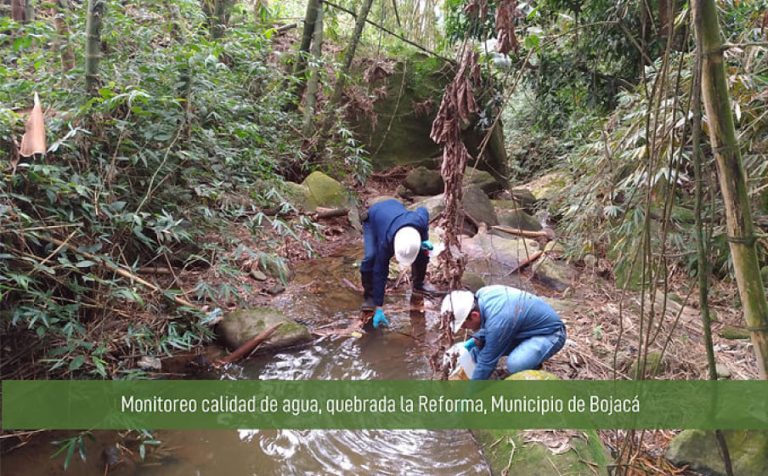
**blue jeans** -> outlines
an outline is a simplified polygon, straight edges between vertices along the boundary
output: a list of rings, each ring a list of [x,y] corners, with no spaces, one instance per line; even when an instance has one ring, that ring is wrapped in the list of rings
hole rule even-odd
[[[564,345],[566,338],[565,328],[563,327],[551,335],[536,336],[515,342],[510,346],[510,350],[506,364],[508,372],[515,373],[526,370],[534,369],[540,365],[560,350]]]

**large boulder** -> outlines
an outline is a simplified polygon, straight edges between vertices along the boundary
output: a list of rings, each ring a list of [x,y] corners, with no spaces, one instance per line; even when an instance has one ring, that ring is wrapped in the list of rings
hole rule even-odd
[[[356,114],[355,112],[365,108],[348,107],[352,128],[366,150],[372,151],[371,161],[374,168],[380,170],[399,165],[413,166],[423,165],[433,168],[439,167],[441,148],[429,137],[445,88],[454,76],[455,66],[441,59],[419,53],[404,57],[399,56],[396,62],[384,59],[387,68],[381,68],[382,73],[366,81],[376,96],[372,108],[377,120],[371,120],[371,114]],[[494,129],[479,166],[500,178],[506,173],[506,151],[504,147],[503,126],[499,121]],[[462,132],[462,138],[473,157],[477,157],[478,148],[487,131],[472,123]],[[358,65],[369,67],[371,63],[359,62],[352,74],[363,77],[364,73]]]
[[[547,254],[536,261],[533,266],[534,277],[540,282],[551,289],[558,291],[563,291],[571,286],[576,277],[577,273],[566,261],[553,258]]]
[[[464,187],[471,186],[476,186],[478,187],[489,196],[500,191],[504,188],[502,183],[495,178],[488,171],[480,170],[468,166],[465,170],[462,184]]]
[[[420,196],[427,196],[436,195],[442,193],[444,189],[443,179],[439,172],[435,170],[430,170],[425,167],[421,166],[412,170],[405,178],[403,185],[415,195]]]
[[[494,207],[487,195],[477,186],[464,187],[462,203],[465,213],[469,215],[474,221],[487,224],[489,226],[498,225],[499,223]]]
[[[529,231],[538,231],[542,230],[542,226],[538,220],[527,213],[522,209],[518,208],[516,209],[506,209],[498,210],[497,213],[499,224],[513,228]]]
[[[462,236],[461,241],[462,250],[468,258],[467,271],[479,274],[484,277],[492,277],[491,282],[497,283],[502,276],[508,275],[520,265],[518,264],[541,249],[539,243],[533,240],[514,237],[507,238],[493,235],[482,230],[473,237]]]
[[[312,337],[308,329],[285,316],[281,311],[270,307],[261,307],[240,310],[227,314],[219,325],[220,335],[227,347],[232,350],[236,349],[265,330],[278,323],[283,323],[270,337],[257,348],[259,352],[282,348],[310,341]]]
[[[716,476],[725,475],[725,468],[721,458],[715,436],[713,431],[693,430],[685,430],[675,437],[671,442],[666,454],[667,459],[678,465],[687,465],[693,470],[705,475]],[[760,476],[768,474],[768,431],[762,430],[724,430],[723,432],[730,455],[734,476]]]
[[[287,181],[283,183],[283,193],[284,197],[292,206],[301,211],[310,211],[314,210],[312,200],[309,189],[305,185]]]
[[[344,207],[349,201],[349,196],[344,186],[334,179],[319,171],[315,171],[305,178],[301,185],[306,187],[309,193],[308,205],[312,208],[321,207]]]

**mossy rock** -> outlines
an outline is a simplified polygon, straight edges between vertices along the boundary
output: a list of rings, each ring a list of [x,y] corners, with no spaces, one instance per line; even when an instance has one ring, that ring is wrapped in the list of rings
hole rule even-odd
[[[476,273],[468,272],[464,272],[462,276],[461,283],[463,287],[473,292],[477,292],[481,288],[487,285],[482,275]]]
[[[513,430],[475,430],[473,433],[481,446],[493,475],[500,475],[510,462],[510,454],[514,451],[510,467],[510,474],[521,475],[548,475],[552,474],[575,475],[608,475],[609,454],[595,430],[584,431],[582,436],[571,438],[569,442],[571,449],[561,454],[554,454],[541,443],[524,443],[520,432]],[[514,445],[508,441],[512,438]]]
[[[528,231],[538,231],[542,230],[542,226],[538,220],[525,212],[523,209],[516,209],[499,210],[497,214],[499,222],[502,225]]]
[[[516,207],[524,208],[528,213],[532,213],[535,211],[538,200],[530,190],[523,188],[517,188],[509,190],[512,197],[512,201],[516,204]]]
[[[705,475],[716,476],[725,475],[725,468],[721,458],[715,436],[713,431],[693,430],[685,430],[676,436],[671,442],[666,454],[667,459],[678,465],[687,465],[693,470]],[[768,430],[724,430],[723,433],[729,450],[734,476],[762,476],[768,474]]]
[[[655,376],[661,374],[667,369],[668,363],[662,356],[661,352],[657,351],[650,351],[647,355],[647,359],[645,365],[645,376]],[[630,368],[630,375],[634,378],[639,378],[639,370],[637,359],[634,358]]]
[[[559,292],[564,290],[571,286],[577,276],[577,272],[565,261],[552,258],[551,256],[545,255],[534,263],[533,267],[534,277],[540,282],[549,288]]]
[[[281,311],[270,307],[261,307],[240,310],[227,314],[219,325],[219,333],[226,346],[231,350],[235,350],[249,340],[277,323],[283,323],[270,337],[258,347],[258,351],[262,352],[292,346],[310,341],[312,337],[308,329],[285,316]]]
[[[568,185],[568,178],[567,173],[556,171],[544,175],[524,185],[523,188],[528,189],[537,200],[552,200],[558,193],[562,189]]]
[[[443,179],[439,172],[435,170],[430,170],[425,167],[421,166],[411,171],[404,180],[403,185],[415,195],[425,196],[436,195],[442,193],[444,189]]]
[[[293,182],[287,181],[283,183],[283,193],[286,200],[297,209],[303,211],[310,211],[314,210],[311,195],[308,188],[304,185]]]
[[[505,380],[519,381],[538,380],[560,380],[557,376],[549,372],[540,370],[527,370],[515,373],[506,378]]]
[[[344,186],[334,179],[319,171],[314,171],[301,183],[309,190],[309,199],[308,204],[311,208],[322,207],[342,207],[349,203],[349,199],[348,194]]]
[[[466,167],[462,185],[465,186],[477,186],[489,196],[502,190],[503,188],[503,184],[487,171],[476,169],[472,167]]]
[[[507,273],[511,269],[516,269],[521,261],[540,250],[539,242],[532,240],[509,236],[503,237],[485,233],[477,233],[473,238],[461,237],[461,246],[468,259],[467,271],[485,276],[498,277]]]
[[[744,339],[750,339],[751,335],[749,331],[743,328],[732,326],[726,326],[718,332],[719,336],[725,339],[733,340]]]

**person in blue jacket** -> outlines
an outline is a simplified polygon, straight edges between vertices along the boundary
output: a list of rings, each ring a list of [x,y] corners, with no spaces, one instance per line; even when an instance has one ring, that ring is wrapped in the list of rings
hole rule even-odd
[[[426,271],[429,258],[429,251],[433,248],[428,235],[429,215],[426,209],[421,207],[409,212],[398,200],[390,199],[373,204],[363,216],[364,256],[360,268],[364,297],[363,310],[375,310],[373,324],[375,328],[389,323],[383,311],[385,289],[389,272],[389,261],[394,256],[401,265],[411,265],[413,292],[424,293],[434,293],[435,289],[425,283]]]
[[[471,352],[476,364],[471,380],[487,380],[495,369],[500,358],[507,354],[506,370],[511,373],[534,369],[538,367],[562,348],[566,339],[565,327],[560,317],[550,305],[540,298],[530,293],[511,287],[500,285],[492,285],[481,288],[475,293],[468,291],[454,291],[444,298],[440,313],[451,312],[454,319],[452,329],[455,335],[461,328],[476,331],[463,345]]]

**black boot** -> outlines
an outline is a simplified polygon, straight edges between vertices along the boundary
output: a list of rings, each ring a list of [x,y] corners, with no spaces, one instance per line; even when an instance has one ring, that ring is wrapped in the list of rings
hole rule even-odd
[[[416,264],[412,264],[412,288],[414,293],[425,295],[435,296],[446,294],[425,282],[426,270],[426,266]]]
[[[373,311],[376,307],[374,302],[373,293],[373,272],[361,272],[361,281],[363,286],[364,294],[363,292],[364,301],[361,307],[361,311]]]

